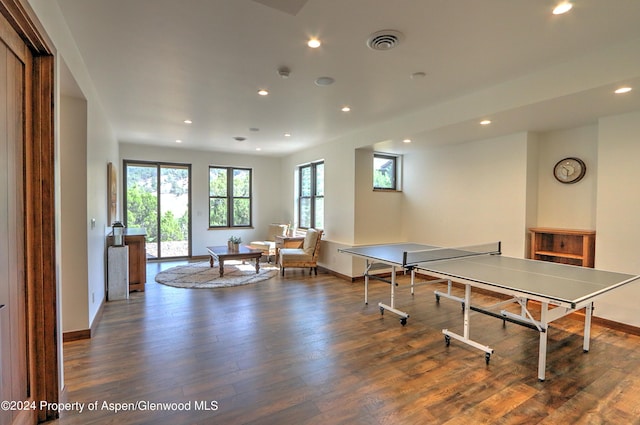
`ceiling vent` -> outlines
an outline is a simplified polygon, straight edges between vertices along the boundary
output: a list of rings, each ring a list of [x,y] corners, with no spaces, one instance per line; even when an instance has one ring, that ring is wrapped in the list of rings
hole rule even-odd
[[[367,40],[367,46],[373,50],[389,50],[397,46],[402,40],[404,36],[401,32],[394,30],[382,30],[371,34]]]

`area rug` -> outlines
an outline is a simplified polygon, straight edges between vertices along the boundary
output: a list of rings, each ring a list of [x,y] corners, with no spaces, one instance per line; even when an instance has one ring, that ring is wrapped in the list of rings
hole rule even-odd
[[[278,272],[278,268],[273,265],[261,263],[259,273],[255,273],[255,263],[247,261],[245,265],[240,261],[225,261],[224,266],[224,276],[220,278],[218,265],[211,267],[208,261],[176,266],[158,273],[155,278],[156,281],[162,284],[175,287],[186,288],[217,288],[238,286],[255,283],[269,279],[275,276]]]

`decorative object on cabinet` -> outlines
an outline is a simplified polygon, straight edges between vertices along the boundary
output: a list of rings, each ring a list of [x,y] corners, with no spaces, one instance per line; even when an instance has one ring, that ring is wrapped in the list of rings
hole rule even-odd
[[[589,267],[594,268],[595,250],[595,231],[591,230],[559,229],[560,228],[529,228],[531,238],[529,258],[539,260]]]
[[[112,225],[113,245],[113,246],[117,247],[121,247],[124,246],[124,234],[125,228],[123,224],[119,221],[115,221]]]

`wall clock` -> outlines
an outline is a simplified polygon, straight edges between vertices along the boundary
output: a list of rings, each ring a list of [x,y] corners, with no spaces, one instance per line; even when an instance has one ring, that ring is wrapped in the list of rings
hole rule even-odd
[[[573,157],[567,157],[557,162],[553,170],[554,175],[557,180],[562,183],[569,184],[575,183],[581,180],[584,176],[586,172],[586,165],[581,159]]]

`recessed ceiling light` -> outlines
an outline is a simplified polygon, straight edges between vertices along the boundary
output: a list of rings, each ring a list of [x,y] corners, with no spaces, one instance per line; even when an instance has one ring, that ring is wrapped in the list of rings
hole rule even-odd
[[[554,8],[552,14],[557,15],[563,14],[571,10],[573,6],[571,2],[567,1],[565,1],[560,3]]]
[[[261,130],[260,129],[256,127],[251,127],[250,126],[249,131],[253,132],[257,132]]]
[[[289,133],[284,133],[284,137],[291,137],[291,134]]]
[[[179,144],[182,143],[182,140],[181,140],[177,139],[179,140],[174,141]]]
[[[262,148],[258,147],[254,150],[259,151],[261,151],[261,149]]]
[[[613,92],[617,94],[622,94],[627,93],[633,90],[632,89],[631,87],[620,87]]]
[[[265,89],[261,89],[257,91],[260,96],[267,96],[269,93],[269,91]]]
[[[324,77],[320,77],[315,80],[315,84],[319,86],[328,86],[334,83],[334,78],[325,76]]]
[[[410,75],[411,79],[420,79],[425,77],[426,75],[426,73],[424,72],[415,72]]]
[[[403,143],[407,143],[407,144],[412,142],[412,140],[407,138],[403,140]]]
[[[247,139],[244,137],[240,136],[236,136],[235,135],[234,140],[241,142],[241,141],[245,141]]]
[[[192,121],[188,119],[187,119],[183,121],[185,124],[192,124]]]
[[[316,49],[314,48],[316,48],[320,47],[321,43],[319,39],[315,38],[310,38],[307,43],[308,47]]]
[[[491,124],[491,120],[483,120],[479,122],[481,123],[479,124],[483,125],[487,125]]]
[[[341,109],[342,112],[350,112],[351,110],[352,109],[348,106],[343,106]]]

